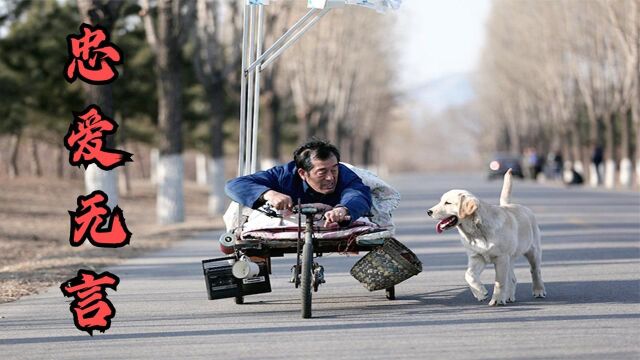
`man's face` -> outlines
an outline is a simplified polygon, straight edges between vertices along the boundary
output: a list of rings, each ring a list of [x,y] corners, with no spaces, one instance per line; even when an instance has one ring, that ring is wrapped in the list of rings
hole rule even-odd
[[[322,194],[329,194],[334,192],[338,178],[338,162],[335,156],[333,154],[329,159],[323,160],[319,160],[313,157],[311,160],[313,167],[308,173],[303,169],[298,169],[298,173],[302,179],[306,181],[311,188],[315,191]]]

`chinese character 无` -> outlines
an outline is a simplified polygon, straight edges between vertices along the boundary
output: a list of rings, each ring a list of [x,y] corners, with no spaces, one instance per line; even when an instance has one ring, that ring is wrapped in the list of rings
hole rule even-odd
[[[103,332],[110,328],[111,320],[115,315],[116,311],[113,305],[106,297],[106,288],[116,289],[120,281],[117,276],[109,272],[104,272],[99,275],[93,271],[87,270],[79,270],[76,277],[68,280],[61,284],[60,288],[65,297],[72,297],[76,298],[70,303],[70,311],[73,313],[75,326],[82,331],[87,331],[92,337],[94,329]]]
[[[99,26],[93,27],[87,24],[82,24],[80,28],[82,35],[71,34],[67,36],[69,59],[65,66],[64,72],[64,76],[67,81],[71,83],[78,77],[85,82],[96,85],[105,84],[115,80],[119,76],[114,64],[122,64],[122,52],[117,46],[109,41],[108,35],[105,29]]]
[[[69,240],[71,245],[75,247],[79,246],[84,242],[85,238],[89,240],[92,245],[99,247],[120,247],[129,244],[132,233],[127,229],[122,210],[117,206],[111,211],[106,205],[108,198],[106,194],[100,190],[96,190],[87,196],[79,196],[77,200],[78,207],[75,212],[69,211],[71,224],[70,236]],[[102,227],[109,217],[111,224],[104,230]]]
[[[110,170],[131,160],[132,154],[124,151],[105,148],[106,135],[115,133],[118,127],[116,122],[104,116],[98,106],[94,105],[90,105],[81,113],[74,113],[74,120],[70,126],[64,140],[64,145],[70,152],[69,159],[69,163],[74,166],[84,165],[85,169],[89,164],[93,163],[104,170]]]

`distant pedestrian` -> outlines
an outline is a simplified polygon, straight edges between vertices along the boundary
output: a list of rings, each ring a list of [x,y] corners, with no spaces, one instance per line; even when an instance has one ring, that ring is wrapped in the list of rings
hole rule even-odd
[[[601,167],[603,160],[603,148],[601,144],[596,144],[594,147],[593,153],[592,154],[591,161],[595,168],[595,172],[597,177],[597,184],[599,185],[603,183]]]
[[[559,151],[555,151],[551,153],[550,154],[550,160],[549,162],[552,169],[553,178],[555,179],[559,179],[561,177],[562,173],[563,161],[562,155]]]
[[[531,147],[527,147],[524,152],[524,156],[525,164],[528,175],[532,180],[536,180],[538,173],[541,171],[544,160],[538,154],[535,148]]]

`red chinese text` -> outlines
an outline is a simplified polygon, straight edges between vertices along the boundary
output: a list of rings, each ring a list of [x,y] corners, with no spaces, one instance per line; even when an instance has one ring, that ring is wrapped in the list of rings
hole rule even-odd
[[[87,24],[80,25],[81,35],[71,34],[67,36],[69,59],[65,66],[64,72],[64,76],[67,81],[71,83],[78,77],[85,82],[96,85],[108,83],[115,80],[119,76],[114,64],[122,64],[122,54],[120,49],[114,44],[109,41],[108,35],[104,28],[97,26],[93,27]]]
[[[60,289],[67,298],[72,296],[75,298],[70,305],[70,311],[73,313],[75,326],[82,331],[86,331],[92,336],[95,330],[103,332],[109,328],[111,323],[111,319],[115,316],[116,311],[114,307],[106,297],[106,288],[110,288],[116,290],[120,280],[116,275],[108,272],[104,272],[99,275],[91,270],[79,270],[77,276],[61,284]]]
[[[93,246],[103,247],[120,247],[129,244],[132,233],[127,229],[122,210],[117,206],[111,211],[106,205],[108,198],[104,191],[97,190],[86,196],[79,196],[77,200],[78,207],[75,212],[69,211],[71,218],[71,228],[69,241],[72,246],[80,246],[87,238]],[[102,228],[108,219],[111,219],[108,227]]]
[[[70,164],[75,166],[82,165],[86,168],[89,164],[94,163],[103,170],[109,170],[121,165],[128,161],[132,161],[131,158],[132,154],[124,151],[111,149],[106,148],[106,136],[115,133],[118,127],[116,122],[104,116],[98,106],[94,105],[90,105],[83,113],[74,113],[74,120],[69,129],[64,139],[64,145],[70,151],[69,160]]]

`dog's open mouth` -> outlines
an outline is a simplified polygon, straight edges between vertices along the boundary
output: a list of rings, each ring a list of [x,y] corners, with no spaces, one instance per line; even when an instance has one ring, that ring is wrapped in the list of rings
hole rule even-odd
[[[436,230],[438,233],[442,233],[443,231],[456,225],[457,225],[458,221],[458,220],[457,216],[453,215],[442,220],[436,225]]]

